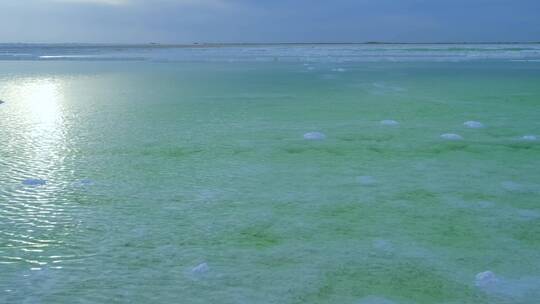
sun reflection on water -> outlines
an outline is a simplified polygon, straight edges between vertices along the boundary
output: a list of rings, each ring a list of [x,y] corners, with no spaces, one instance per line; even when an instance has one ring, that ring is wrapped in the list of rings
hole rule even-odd
[[[23,136],[11,137],[16,143],[19,159],[25,163],[25,170],[35,175],[24,178],[48,178],[62,167],[62,161],[64,157],[66,140],[63,113],[65,101],[62,80],[51,78],[21,78],[12,80],[9,86],[8,97],[17,107],[13,114],[16,120],[10,127],[16,127],[12,132]],[[45,174],[49,176],[39,176]]]
[[[61,83],[59,81],[51,79],[40,79],[24,82],[17,86],[17,94],[20,98],[20,102],[30,111],[33,121],[49,129],[54,125],[61,124],[61,110],[63,99],[63,95]]]
[[[4,263],[23,262],[34,267],[42,267],[48,264],[48,260],[43,258],[47,252],[47,248],[58,244],[57,233],[64,234],[72,228],[73,219],[69,209],[71,205],[65,196],[65,189],[70,177],[69,155],[67,129],[65,118],[66,101],[64,89],[66,80],[59,78],[37,77],[31,78],[11,78],[0,90],[0,94],[9,106],[0,118],[4,120],[0,124],[3,130],[1,151],[11,161],[4,163],[4,171],[0,173],[0,181],[8,182],[14,186],[0,193],[0,240],[8,244],[10,250],[0,251],[0,262]],[[21,182],[27,179],[45,179],[47,183],[39,187],[27,186]]]

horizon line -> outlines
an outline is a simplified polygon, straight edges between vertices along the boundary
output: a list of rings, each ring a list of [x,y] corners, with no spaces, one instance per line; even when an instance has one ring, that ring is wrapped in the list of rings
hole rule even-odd
[[[119,42],[118,43],[114,42],[0,42],[0,45],[62,45],[67,46],[71,45],[76,46],[120,46],[173,47],[183,47],[228,46],[249,46],[272,45],[428,45],[432,44],[439,45],[444,45],[477,44],[481,45],[496,44],[540,44],[540,41],[481,41],[477,42],[467,41],[443,42],[445,41],[431,42],[411,42],[403,41],[399,42],[377,41],[367,41],[363,42],[202,42],[180,43],[146,42],[131,42],[127,43]]]

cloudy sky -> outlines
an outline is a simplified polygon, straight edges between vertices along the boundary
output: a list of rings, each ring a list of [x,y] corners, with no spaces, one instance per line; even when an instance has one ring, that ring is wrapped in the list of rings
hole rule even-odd
[[[211,42],[363,42],[368,41],[411,42],[540,41],[540,0],[0,0],[0,42],[84,42],[127,43],[150,42],[173,43]]]

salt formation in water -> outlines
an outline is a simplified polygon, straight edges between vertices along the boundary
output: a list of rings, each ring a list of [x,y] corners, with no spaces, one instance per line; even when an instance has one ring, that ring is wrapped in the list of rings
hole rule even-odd
[[[332,70],[332,71],[337,72],[344,72],[347,70],[343,68],[335,68],[333,69]]]
[[[88,179],[82,179],[74,183],[74,186],[78,187],[82,187],[89,186],[93,185],[94,183],[92,180]]]
[[[526,135],[520,138],[523,140],[528,141],[536,141],[537,139],[537,137],[533,135]]]
[[[492,271],[486,271],[484,272],[478,273],[475,277],[475,286],[479,287],[480,288],[487,288],[492,287],[497,283],[500,281]]]
[[[375,178],[371,176],[359,176],[358,175],[357,180],[361,185],[367,186],[374,185],[376,182]]]
[[[517,210],[517,214],[524,220],[532,220],[540,218],[540,213],[534,210],[531,210],[523,209],[521,210]]]
[[[394,120],[383,120],[379,123],[382,125],[387,126],[398,126],[399,124],[400,123]]]
[[[511,181],[505,181],[501,183],[502,188],[503,188],[508,191],[519,191],[523,190],[523,186],[515,182]]]
[[[463,138],[463,137],[457,134],[449,133],[445,134],[442,134],[440,137],[441,139],[455,141],[462,140]]]
[[[373,241],[373,247],[377,250],[381,252],[387,253],[391,253],[393,251],[393,247],[392,243],[387,240],[382,239],[378,239]]]
[[[374,93],[378,94],[395,93],[403,92],[406,90],[405,89],[401,87],[380,82],[376,82],[371,85],[375,89]]]
[[[359,301],[358,304],[396,304],[396,303],[392,301],[381,297],[375,296],[367,296]]]
[[[303,137],[307,140],[324,140],[326,137],[324,133],[318,132],[307,132],[309,133],[305,133]]]
[[[32,186],[41,186],[46,184],[46,180],[40,179],[27,179],[23,181],[22,182],[23,185]]]
[[[83,179],[78,182],[82,185],[92,185],[93,183],[93,181],[89,179]]]
[[[469,128],[483,128],[484,126],[481,122],[473,121],[468,121],[464,123],[465,126]]]
[[[191,272],[194,274],[201,274],[205,273],[209,271],[209,267],[207,263],[202,263],[196,266],[197,267],[192,268]]]
[[[529,299],[536,299],[540,296],[540,292],[538,288],[540,281],[539,277],[524,277],[516,279],[508,279],[499,277],[489,270],[476,275],[475,280],[475,286],[481,289],[482,291],[495,296],[498,298],[510,300],[503,303],[537,303]]]
[[[479,201],[481,202],[477,202],[479,203],[477,204],[479,208],[490,208],[494,206],[494,203],[490,201]]]

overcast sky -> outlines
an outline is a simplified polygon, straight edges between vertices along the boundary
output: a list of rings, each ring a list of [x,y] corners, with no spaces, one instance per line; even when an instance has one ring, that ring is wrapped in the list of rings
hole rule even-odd
[[[362,42],[369,41],[408,42],[540,41],[540,0],[0,0],[0,42],[90,42],[121,43],[155,42],[166,43],[218,42]]]

